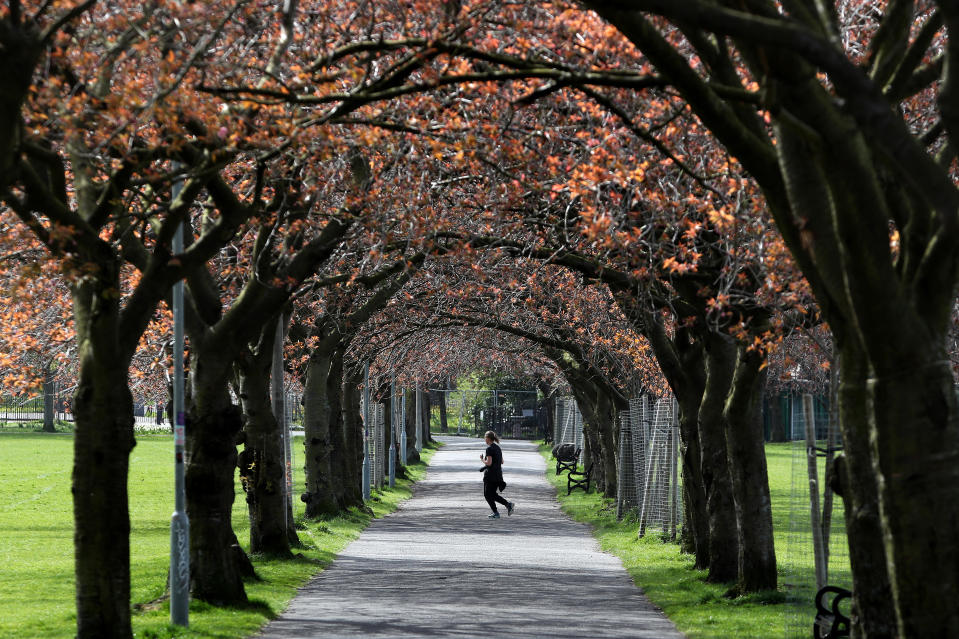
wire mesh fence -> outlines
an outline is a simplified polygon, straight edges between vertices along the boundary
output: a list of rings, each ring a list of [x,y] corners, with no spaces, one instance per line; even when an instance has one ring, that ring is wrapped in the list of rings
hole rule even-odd
[[[577,449],[582,448],[585,440],[583,433],[583,420],[576,401],[570,398],[561,398],[556,400],[553,440],[554,444],[573,443]]]
[[[545,418],[536,391],[501,389],[430,389],[431,404],[430,427],[432,431],[479,437],[489,430],[496,432],[500,438],[515,439],[536,439],[544,436]],[[444,409],[440,408],[439,403],[443,403]],[[446,431],[442,430],[445,422]]]
[[[663,537],[674,541],[682,521],[681,480],[679,472],[679,439],[675,403],[672,397],[655,399],[645,395],[630,401],[630,409],[620,414],[621,438],[621,484],[619,490],[621,498],[617,506],[618,516],[623,517],[632,510],[640,522],[639,537],[656,530]]]
[[[790,431],[791,482],[787,500],[788,522],[784,555],[780,559],[782,587],[788,602],[785,624],[785,636],[790,639],[805,638],[811,636],[816,613],[815,593],[826,584],[852,590],[852,581],[845,524],[840,502],[832,493],[825,480],[826,472],[841,444],[838,426],[822,406],[816,407],[812,397],[806,396],[791,404]]]

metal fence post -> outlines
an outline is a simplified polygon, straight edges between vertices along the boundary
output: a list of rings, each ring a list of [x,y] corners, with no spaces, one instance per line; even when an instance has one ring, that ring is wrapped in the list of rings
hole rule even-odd
[[[400,456],[402,465],[406,466],[408,462],[407,449],[406,418],[406,399],[405,388],[401,391],[400,404]]]
[[[363,451],[362,474],[362,492],[364,500],[369,500],[371,495],[370,481],[371,477],[370,469],[369,440],[370,408],[369,404],[370,400],[369,383],[369,364],[365,364],[364,382],[363,405]]]
[[[422,399],[420,386],[420,382],[417,380],[415,388],[415,405],[416,413],[415,417],[416,433],[416,440],[415,445],[418,452],[422,451],[424,444],[423,422],[422,407]]]
[[[670,479],[672,490],[672,495],[670,515],[670,539],[675,540],[677,536],[678,513],[680,494],[678,476],[679,444],[678,403],[674,395],[672,401],[671,440],[670,463]]]
[[[390,443],[388,455],[389,463],[389,488],[395,487],[396,467],[395,433],[397,422],[397,417],[395,389],[395,375],[391,378],[390,393],[390,424],[389,437]]]

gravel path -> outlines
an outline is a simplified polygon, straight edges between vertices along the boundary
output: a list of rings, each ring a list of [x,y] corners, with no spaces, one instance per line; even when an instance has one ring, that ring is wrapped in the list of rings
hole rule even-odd
[[[682,638],[672,623],[650,603],[630,579],[618,558],[601,551],[585,525],[574,522],[560,511],[553,489],[544,478],[545,462],[530,442],[504,441],[504,476],[508,484],[505,496],[517,504],[513,516],[490,520],[482,492],[479,455],[486,447],[479,439],[442,437],[446,445],[435,453],[425,479],[416,486],[414,496],[391,515],[374,521],[326,570],[301,590],[285,613],[264,628],[263,639],[358,637],[382,638],[417,637],[470,638],[474,637],[559,638]]]

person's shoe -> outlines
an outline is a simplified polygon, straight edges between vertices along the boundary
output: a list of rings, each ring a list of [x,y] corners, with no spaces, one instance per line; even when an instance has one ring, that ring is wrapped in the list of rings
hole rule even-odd
[[[507,506],[507,516],[511,516],[514,510],[515,504],[514,502],[509,502]]]
[[[498,512],[496,512],[489,515],[488,514],[488,519],[496,519],[500,518],[500,516]]]

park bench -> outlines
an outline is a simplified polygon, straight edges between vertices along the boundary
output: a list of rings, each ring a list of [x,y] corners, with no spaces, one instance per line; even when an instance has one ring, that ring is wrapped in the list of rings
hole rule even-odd
[[[571,456],[563,456],[557,455],[556,469],[556,473],[558,476],[561,472],[568,471],[575,471],[583,448],[577,448]]]
[[[850,636],[850,619],[839,610],[840,601],[850,598],[852,593],[846,589],[834,586],[825,586],[816,593],[815,602],[817,612],[814,624],[814,639],[838,639]],[[824,599],[830,594],[834,595],[827,607],[824,603]]]
[[[567,494],[570,495],[572,490],[578,488],[582,488],[586,494],[589,492],[589,488],[593,466],[592,462],[589,467],[583,472],[578,471],[574,469],[570,470],[568,477],[568,490]]]

